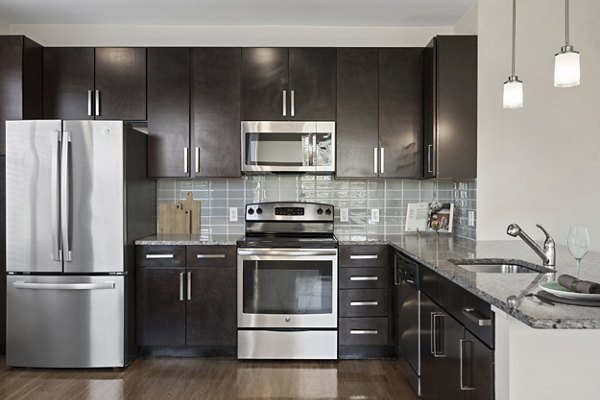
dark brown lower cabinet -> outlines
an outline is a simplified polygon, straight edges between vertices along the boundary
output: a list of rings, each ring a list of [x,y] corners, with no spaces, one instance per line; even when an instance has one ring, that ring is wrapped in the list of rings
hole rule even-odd
[[[142,353],[153,355],[192,356],[234,356],[237,338],[236,292],[235,246],[140,246],[137,252],[137,335],[138,345],[143,347]],[[166,265],[156,265],[162,262]]]
[[[191,291],[188,295],[186,321],[187,329],[185,342],[189,345],[214,346],[235,346],[237,337],[236,300],[236,268],[228,268],[216,267],[212,268],[187,268],[187,278],[190,282]]]
[[[427,400],[490,400],[494,398],[493,374],[494,352],[471,333],[461,324],[421,292],[421,377],[422,399]]]
[[[180,283],[186,268],[138,268],[137,273],[137,340],[139,345],[152,346],[178,346],[185,345],[186,335],[186,304],[180,296]]]

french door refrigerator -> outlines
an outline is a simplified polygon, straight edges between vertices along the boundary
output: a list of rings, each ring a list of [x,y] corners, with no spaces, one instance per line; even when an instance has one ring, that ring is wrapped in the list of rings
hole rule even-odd
[[[136,355],[134,324],[134,240],[154,233],[156,225],[155,182],[146,178],[147,136],[132,125],[119,121],[81,121],[38,120],[34,121],[8,121],[6,127],[6,202],[7,328],[6,362],[9,366],[62,368],[125,367]]]

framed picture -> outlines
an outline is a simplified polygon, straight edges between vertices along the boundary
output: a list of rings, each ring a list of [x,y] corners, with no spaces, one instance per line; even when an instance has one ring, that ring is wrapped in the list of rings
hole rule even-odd
[[[429,205],[429,215],[427,227],[427,231],[444,232],[452,232],[453,216],[453,211],[454,207],[453,203],[440,203],[434,202]]]

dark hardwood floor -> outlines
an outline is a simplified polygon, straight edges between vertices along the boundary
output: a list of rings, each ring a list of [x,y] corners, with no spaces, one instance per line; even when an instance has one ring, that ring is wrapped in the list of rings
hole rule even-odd
[[[402,367],[398,361],[385,360],[302,362],[254,362],[212,359],[154,358],[139,358],[126,369],[92,370],[62,370],[11,368],[6,367],[4,358],[0,358],[0,400],[35,399],[51,400],[104,399],[112,400],[127,399],[161,400],[176,399],[333,399],[384,399],[417,400],[407,382]]]

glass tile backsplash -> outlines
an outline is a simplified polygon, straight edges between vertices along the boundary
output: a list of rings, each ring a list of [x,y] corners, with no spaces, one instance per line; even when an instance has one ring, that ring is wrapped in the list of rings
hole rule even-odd
[[[453,230],[456,235],[475,240],[476,236],[476,181],[383,179],[379,180],[358,179],[350,180],[339,180],[327,175],[253,175],[235,179],[214,179],[192,180],[162,179],[158,180],[158,202],[175,202],[185,199],[188,192],[192,192],[194,199],[201,201],[201,233],[205,235],[218,233],[237,234],[243,235],[244,229],[244,208],[247,203],[271,201],[313,201],[333,204],[335,208],[335,233],[359,238],[376,234],[384,234],[391,235],[404,233],[407,204],[415,202],[430,202],[435,199],[441,202],[455,202]],[[236,222],[229,221],[229,208],[237,208],[238,218]],[[348,208],[348,222],[340,222],[340,208]],[[379,221],[371,220],[371,209],[379,209]],[[473,225],[469,225],[470,212]]]

